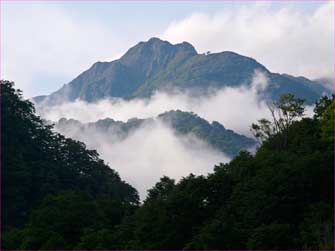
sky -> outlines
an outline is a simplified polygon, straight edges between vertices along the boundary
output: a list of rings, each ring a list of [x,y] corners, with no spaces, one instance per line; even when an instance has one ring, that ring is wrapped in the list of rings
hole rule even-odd
[[[274,72],[287,73],[294,75],[302,75],[312,79],[322,77],[334,77],[334,3],[329,1],[282,1],[278,2],[262,1],[184,1],[180,2],[172,1],[143,2],[133,1],[122,2],[116,1],[1,1],[1,78],[15,81],[17,87],[23,90],[26,98],[51,93],[70,81],[97,61],[110,61],[119,58],[131,47],[140,42],[155,36],[173,43],[187,41],[194,45],[199,53],[210,51],[217,52],[228,50],[252,57]]]

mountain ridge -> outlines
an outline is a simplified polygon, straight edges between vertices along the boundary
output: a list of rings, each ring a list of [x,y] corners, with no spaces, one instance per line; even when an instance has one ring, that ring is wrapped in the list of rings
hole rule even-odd
[[[252,139],[237,133],[230,129],[226,129],[223,125],[216,121],[210,122],[191,112],[186,112],[178,110],[172,110],[159,114],[158,116],[144,119],[132,118],[125,122],[119,121],[109,118],[101,119],[94,122],[82,123],[78,120],[62,118],[55,124],[55,128],[67,135],[79,139],[84,135],[92,133],[92,131],[97,131],[113,138],[113,140],[123,140],[142,126],[151,126],[157,121],[162,122],[174,130],[177,135],[182,136],[193,135],[209,144],[213,148],[222,152],[232,157],[239,153],[240,150],[246,150],[255,146],[256,142]]]
[[[94,102],[104,98],[115,97],[128,99],[149,97],[157,91],[170,91],[174,89],[187,90],[195,90],[202,95],[210,89],[220,89],[228,86],[233,87],[251,84],[255,71],[260,71],[268,76],[269,82],[268,89],[263,92],[269,99],[277,99],[281,94],[289,92],[306,99],[308,103],[313,103],[324,93],[330,93],[327,89],[318,83],[306,78],[292,76],[285,74],[273,73],[254,59],[229,51],[225,51],[217,53],[198,54],[194,47],[188,42],[173,44],[154,37],[145,42],[141,42],[132,47],[119,59],[109,62],[97,62],[70,82],[52,94],[45,96],[38,96],[33,99],[37,103],[57,104],[67,101],[72,101],[79,99],[89,102]]]

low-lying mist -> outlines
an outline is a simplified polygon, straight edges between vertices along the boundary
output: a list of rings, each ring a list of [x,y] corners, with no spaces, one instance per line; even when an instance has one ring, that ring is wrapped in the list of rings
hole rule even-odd
[[[270,117],[266,103],[262,98],[260,94],[263,90],[267,88],[267,78],[262,72],[255,72],[251,86],[234,87],[228,87],[218,90],[212,92],[208,95],[200,97],[194,97],[191,93],[183,92],[174,92],[172,95],[165,92],[156,92],[152,97],[144,99],[135,99],[127,101],[122,99],[117,98],[105,99],[94,103],[90,103],[80,100],[55,106],[42,106],[38,108],[38,111],[43,118],[53,121],[57,121],[61,118],[72,118],[84,122],[94,122],[100,119],[111,118],[115,120],[126,121],[131,118],[145,118],[154,117],[166,111],[179,109],[183,111],[188,111],[193,112],[210,122],[214,120],[219,122],[227,128],[231,129],[239,133],[251,136],[250,131],[250,127],[251,123],[262,117]]]
[[[96,149],[104,160],[114,169],[118,171],[121,177],[132,185],[139,191],[141,199],[145,199],[146,190],[152,187],[162,176],[166,175],[172,178],[178,179],[191,173],[199,175],[212,172],[214,165],[220,163],[229,161],[228,157],[222,153],[212,148],[204,142],[191,135],[183,136],[177,136],[171,128],[159,121],[155,121],[149,125],[144,125],[137,129],[127,137],[122,140],[114,134],[103,133],[96,128],[91,127],[84,133],[77,133],[77,130],[69,128],[63,131],[58,129],[59,132],[76,139],[85,142],[89,148]]]

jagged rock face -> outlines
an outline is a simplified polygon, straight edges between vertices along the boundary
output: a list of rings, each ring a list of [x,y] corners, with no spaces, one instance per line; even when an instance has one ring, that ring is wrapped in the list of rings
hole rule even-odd
[[[34,98],[37,103],[47,100],[49,104],[56,104],[66,101],[72,101],[76,99],[80,99],[91,102],[110,97],[130,98],[143,97],[148,97],[158,90],[171,91],[176,89],[193,91],[198,94],[206,94],[207,90],[217,89],[227,86],[249,85],[256,70],[262,72],[268,77],[268,87],[264,92],[265,96],[275,100],[283,93],[289,92],[306,99],[310,104],[328,90],[318,83],[301,77],[295,77],[284,74],[271,73],[267,68],[251,58],[227,51],[221,53],[205,54],[198,54],[192,45],[186,42],[174,45],[156,38],[152,38],[146,42],[141,42],[127,51],[120,59],[110,62],[97,62],[89,69],[81,74],[68,84],[49,96],[41,96]]]

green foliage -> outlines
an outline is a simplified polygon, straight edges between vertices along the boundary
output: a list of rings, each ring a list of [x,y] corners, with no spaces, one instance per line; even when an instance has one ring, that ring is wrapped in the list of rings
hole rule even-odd
[[[149,193],[141,208],[137,210],[132,220],[134,220],[133,230],[133,237],[126,245],[127,248],[134,249],[179,249],[184,246],[185,242],[190,239],[196,230],[204,221],[208,217],[206,209],[207,205],[207,194],[206,179],[200,176],[191,175],[182,179],[176,186],[173,181],[166,177],[162,178]]]
[[[113,228],[120,223],[126,212],[123,204],[106,196],[100,197],[95,200],[86,193],[69,191],[55,196],[49,196],[36,208],[32,210],[28,221],[23,230],[14,229],[4,238],[6,247],[14,247],[22,249],[72,249],[76,248],[81,249],[106,249],[112,247],[111,237]]]
[[[96,206],[92,200],[87,194],[81,193],[68,192],[60,195],[47,197],[39,207],[31,212],[29,220],[24,230],[25,234],[20,249],[44,249],[47,247],[53,249],[72,249],[75,243],[79,241],[82,234],[82,230],[96,223],[98,217]]]
[[[138,205],[138,195],[135,189],[121,180],[117,173],[106,165],[99,157],[96,151],[88,150],[83,143],[69,139],[52,131],[52,127],[45,124],[36,114],[32,103],[23,99],[20,91],[13,88],[13,83],[8,81],[1,81],[1,121],[2,139],[1,143],[2,167],[2,229],[5,233],[14,228],[22,228],[33,208],[39,205],[49,195],[56,195],[68,190],[83,191],[93,198],[104,195],[126,206],[132,207]],[[68,239],[55,235],[44,244],[49,246],[53,243],[59,243]],[[41,227],[32,229],[37,232],[36,237],[44,236],[51,234]],[[12,245],[14,238],[10,233],[8,244]],[[27,242],[27,248],[32,247],[33,242]],[[120,213],[113,217],[119,221]]]
[[[268,139],[272,136],[276,134],[276,130],[271,121],[268,120],[263,118],[263,119],[258,120],[258,124],[254,124],[254,122],[251,126],[251,130],[254,136],[262,142],[267,140]]]
[[[202,140],[206,142],[210,145],[232,157],[237,155],[241,150],[250,148],[255,145],[255,141],[247,137],[236,133],[231,130],[227,129],[222,125],[214,120],[211,124],[193,113],[177,110],[163,113],[158,116],[159,118],[168,123],[175,129],[178,134],[183,135],[193,135]]]
[[[321,117],[320,121],[321,125],[321,136],[324,141],[331,142],[334,140],[334,98],[331,103],[326,107],[324,112]]]
[[[294,240],[292,237],[294,234],[289,224],[270,224],[268,225],[264,225],[254,229],[248,241],[247,245],[248,249],[258,249],[265,250],[269,249],[278,250],[289,249],[295,245]]]
[[[283,147],[287,147],[288,136],[289,138],[288,132],[289,128],[293,123],[304,115],[305,108],[303,105],[304,99],[297,98],[292,94],[284,94],[280,96],[279,101],[275,101],[268,106],[272,116],[272,121],[263,118],[263,119],[258,120],[258,124],[251,124],[251,130],[255,137],[259,139],[262,142],[276,135],[283,135]]]
[[[102,229],[87,229],[85,230],[83,235],[80,240],[79,244],[74,248],[77,250],[83,250],[87,249],[98,250],[107,250],[114,249],[118,246],[115,246],[114,241],[113,242],[114,238],[113,232],[109,229],[104,228]]]
[[[332,102],[332,99],[327,96],[322,96],[316,103],[314,109],[314,118],[319,119],[320,119],[327,108]]]
[[[282,94],[279,99],[279,101],[274,102],[275,106],[279,109],[282,114],[281,117],[282,119],[287,121],[288,125],[290,125],[290,122],[294,120],[296,118],[302,117],[304,113],[305,109],[303,105],[305,100],[300,98],[296,98],[293,94],[288,93],[286,94]]]
[[[333,234],[333,210],[331,206],[323,202],[319,202],[321,203],[314,204],[308,207],[305,211],[303,220],[299,228],[300,230],[300,234],[304,249],[311,249],[328,250],[333,249],[333,243],[334,239]]]

